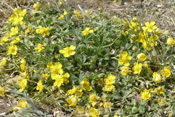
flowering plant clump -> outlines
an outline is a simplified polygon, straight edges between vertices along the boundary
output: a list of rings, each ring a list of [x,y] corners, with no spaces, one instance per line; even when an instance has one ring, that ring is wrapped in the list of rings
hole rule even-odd
[[[174,94],[175,88],[175,39],[170,35],[164,35],[163,30],[159,29],[154,21],[144,23],[135,17],[130,21],[115,18],[105,19],[103,14],[100,13],[94,14],[87,11],[82,13],[76,10],[70,9],[63,4],[63,1],[59,0],[60,5],[59,8],[53,7],[51,5],[45,6],[38,2],[33,5],[33,11],[29,12],[28,10],[19,7],[14,9],[13,13],[9,18],[6,25],[2,30],[2,37],[0,41],[0,48],[1,52],[0,61],[0,75],[11,74],[9,78],[1,78],[4,82],[8,79],[13,79],[12,77],[16,78],[14,83],[0,86],[0,95],[6,95],[9,91],[17,89],[20,96],[24,94],[33,99],[37,103],[38,108],[42,108],[46,105],[64,110],[65,112],[72,112],[80,116],[87,116],[91,117],[106,116],[168,116],[175,114],[175,109],[174,102],[175,98]],[[17,106],[11,109],[12,111],[25,110],[32,108],[28,99],[17,97],[19,99]]]

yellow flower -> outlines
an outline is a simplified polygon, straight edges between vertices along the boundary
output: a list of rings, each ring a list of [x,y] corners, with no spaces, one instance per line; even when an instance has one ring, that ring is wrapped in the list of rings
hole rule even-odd
[[[35,10],[36,11],[40,10],[41,6],[42,5],[38,2],[33,5],[33,6]]]
[[[64,80],[64,83],[67,84],[69,83],[68,77],[69,79],[70,75],[69,73],[66,73],[63,75],[62,76]]]
[[[111,85],[115,83],[116,76],[111,74],[108,74],[108,78],[107,78],[104,80],[107,85]]]
[[[60,87],[63,83],[63,81],[64,81],[62,76],[60,75],[55,75],[54,77],[55,81],[53,85],[58,87],[59,89]]]
[[[162,79],[161,75],[156,72],[153,73],[153,78],[155,82],[161,82],[162,80]]]
[[[84,36],[86,36],[90,33],[93,33],[94,31],[95,30],[90,30],[90,28],[88,27],[83,31],[81,31]]]
[[[114,105],[110,102],[104,102],[103,106],[105,107],[103,108],[110,108]]]
[[[66,11],[64,11],[63,15],[67,15],[70,14]]]
[[[68,57],[75,54],[75,51],[74,51],[76,47],[72,45],[69,47],[67,47],[62,50],[58,51],[62,54],[63,54],[64,57]]]
[[[37,27],[40,29],[36,29],[36,33],[38,34],[42,34],[46,36],[49,36],[50,34],[50,28],[48,26],[47,28],[43,27],[41,25]]]
[[[52,62],[48,62],[47,67],[48,68],[52,69],[51,68],[53,67],[53,63]]]
[[[12,15],[9,17],[8,21],[12,22],[12,25],[18,25],[16,24],[24,25],[25,23],[23,21],[23,17],[27,12],[27,10],[25,9],[21,10],[18,6],[18,8],[15,8]]]
[[[144,92],[142,92],[140,93],[142,101],[143,100],[147,100],[151,97],[150,90],[146,90],[145,88]]]
[[[23,17],[21,16],[16,16],[13,18],[12,25],[18,25],[16,24],[24,25],[25,23],[23,21]]]
[[[94,106],[95,106],[97,98],[98,99],[100,98],[94,93],[95,94],[91,94],[89,97],[90,101],[93,107]]]
[[[3,37],[2,37],[0,41],[0,45],[2,45],[8,41],[9,41],[9,38],[8,40],[9,36],[5,36]]]
[[[135,62],[134,65],[135,66],[131,69],[134,71],[134,74],[140,74],[140,73],[142,69],[142,64],[140,63]]]
[[[18,82],[21,87],[21,89],[19,89],[19,92],[22,92],[25,88],[27,85],[27,79],[23,79]]]
[[[118,117],[118,115],[114,115],[114,117]]]
[[[145,61],[147,58],[147,56],[143,53],[141,53],[137,55],[138,60],[141,61]]]
[[[13,44],[18,43],[21,39],[18,37],[12,41],[11,40],[11,44]]]
[[[5,94],[5,90],[0,86],[0,94],[4,95]]]
[[[47,46],[44,44],[38,44],[38,45],[35,49],[39,51],[37,52],[41,52],[44,48],[45,50],[44,46]]]
[[[114,90],[115,88],[115,86],[113,85],[105,85],[104,90],[105,91],[110,92]]]
[[[20,110],[24,108],[27,108],[28,106],[27,101],[23,99],[19,100],[21,101],[17,101],[17,106],[16,110]]]
[[[121,73],[123,76],[127,75],[129,72],[129,67],[125,66],[124,66],[120,69],[122,70]]]
[[[68,95],[71,95],[75,93],[77,89],[77,86],[73,85],[73,89],[71,89],[67,91]]]
[[[27,10],[25,9],[21,10],[18,6],[17,8],[15,8],[13,12],[14,14],[14,15],[22,17],[27,13]]]
[[[51,69],[52,76],[51,76],[53,80],[55,79],[54,76],[58,74],[63,74],[62,65],[60,62],[56,62],[54,66],[53,64],[50,69]]]
[[[7,61],[7,58],[4,57],[1,59],[0,66],[6,65]]]
[[[138,26],[138,22],[136,22],[130,21],[130,23],[129,27],[131,28],[135,28],[135,30]]]
[[[68,90],[66,95],[70,95],[75,94],[79,96],[80,97],[82,97],[83,93],[81,88],[79,86],[75,86],[74,84],[73,89]]]
[[[125,21],[123,21],[124,26],[127,26],[129,24]]]
[[[18,27],[12,27],[11,30],[10,37],[15,35],[18,34]]]
[[[34,30],[31,25],[28,25],[28,27],[25,32],[25,34],[27,34],[31,32],[31,33],[35,31]]]
[[[168,77],[172,74],[171,73],[169,66],[165,66],[165,67],[162,71],[161,69],[161,74],[166,77]]]
[[[40,79],[37,84],[36,90],[39,90],[39,94],[43,89],[42,81]]]
[[[154,32],[152,31],[158,27],[156,26],[154,21],[149,22],[151,23],[147,22],[145,23],[145,27],[143,27],[141,28],[145,31],[152,32]]]
[[[91,84],[89,83],[87,78],[84,78],[83,81],[80,82],[81,85],[83,90],[85,91],[88,90],[86,91],[91,91],[92,89],[93,88],[89,85]]]
[[[88,116],[91,117],[99,117],[100,115],[100,114],[97,109],[94,108],[90,108],[89,111]]]
[[[119,65],[123,65],[124,63],[125,66],[129,66],[129,61],[133,58],[129,55],[128,54],[125,50],[122,54],[119,54],[119,62],[118,60]]]
[[[174,44],[175,46],[175,39],[172,38],[168,38],[167,41],[167,45],[173,46]]]
[[[164,86],[160,87],[159,87],[155,89],[155,93],[160,94],[164,94]]]
[[[18,49],[16,45],[11,44],[9,47],[7,47],[8,50],[7,55],[11,55],[9,54],[16,55],[17,53],[17,49]]]
[[[78,11],[76,10],[74,10],[74,15],[75,13],[76,17],[81,19],[82,17]]]
[[[21,71],[27,70],[28,68],[26,64],[26,63],[25,59],[22,58],[20,62],[20,65]]]
[[[30,78],[28,74],[26,73],[28,72],[22,72],[19,76],[19,77],[24,78],[29,80]]]
[[[62,0],[59,0],[59,4],[62,5],[63,4]]]
[[[48,74],[46,74],[42,73],[42,76],[46,81],[50,75]]]
[[[65,100],[69,103],[69,106],[76,106],[78,102],[78,98],[74,95],[71,96],[70,95],[68,99]]]
[[[62,15],[61,13],[60,17],[57,18],[60,20],[64,18],[64,17],[63,13]]]

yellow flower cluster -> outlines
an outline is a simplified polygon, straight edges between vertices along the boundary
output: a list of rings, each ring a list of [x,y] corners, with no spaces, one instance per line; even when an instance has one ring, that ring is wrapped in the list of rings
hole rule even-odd
[[[21,71],[24,71],[28,69],[26,62],[24,58],[22,58],[20,62],[20,65]]]
[[[39,94],[43,89],[44,87],[41,80],[39,80],[37,84],[36,90],[39,90]]]
[[[156,27],[158,26],[156,26],[154,21],[148,22],[145,23],[145,26],[142,27],[143,31],[143,33],[140,29],[140,26],[138,25],[137,18],[133,18],[133,21],[130,21],[130,26],[129,24],[130,29],[129,29],[124,33],[124,30],[123,33],[125,36],[127,31],[127,35],[128,33],[128,31],[132,31],[133,30],[137,33],[138,31],[139,35],[137,37],[135,34],[131,35],[131,42],[135,42],[135,40],[136,40],[141,43],[142,43],[143,48],[149,50],[151,50],[153,46],[157,46],[157,41],[159,38],[160,33],[161,35],[161,30]],[[136,39],[137,38],[139,39]]]
[[[25,88],[27,85],[28,81],[30,78],[30,77],[27,72],[28,68],[28,66],[24,58],[23,57],[20,61],[20,68],[22,72],[18,77],[22,79],[19,81],[18,82],[21,88],[20,87],[19,92],[22,92]]]
[[[151,97],[151,93],[150,92],[154,89],[148,89],[150,90],[145,89],[144,91],[140,93],[142,101],[143,100],[147,100]]]
[[[64,16],[68,15],[68,12],[67,11],[63,11],[65,12],[59,16],[61,17],[58,17],[59,21],[60,20],[64,18]]]
[[[25,34],[31,33],[35,31],[34,30],[31,25],[28,25],[27,30],[26,28]]]
[[[81,19],[82,17],[80,13],[76,10],[74,10],[74,13],[77,18]]]
[[[63,76],[63,72],[62,65],[60,62],[56,62],[54,66],[51,62],[49,63],[48,63],[47,67],[50,68],[51,72],[51,76],[52,80],[56,80],[55,81],[53,85],[58,87],[59,89],[60,87],[64,82],[65,84],[69,83],[68,77],[69,79],[70,75],[69,73],[65,73]]]
[[[71,96],[65,100],[69,103],[69,106],[76,106],[78,102],[78,98],[74,95]]]
[[[8,49],[7,55],[12,55],[10,54],[15,55],[17,54],[17,52],[18,48],[16,47],[18,46],[12,44],[6,48]]]
[[[143,100],[149,100],[151,97],[151,93],[152,95],[159,94],[157,95],[164,94],[164,86],[161,87],[158,87],[153,90],[152,88],[148,89],[146,89],[142,92],[140,93],[142,101]]]
[[[0,45],[4,45],[5,43],[9,41],[10,34],[8,33],[6,33],[6,35],[2,37],[0,41]]]
[[[17,101],[17,106],[13,107],[11,110],[17,111],[18,110],[23,110],[24,108],[28,108],[29,106],[26,100],[24,99],[19,99],[21,100]]]
[[[12,27],[11,30],[10,37],[17,35],[19,31],[18,32],[18,27],[16,26],[17,27]]]
[[[68,57],[75,54],[75,51],[74,51],[76,47],[73,45],[69,46],[71,47],[67,47],[62,50],[58,51],[62,54],[63,54],[64,57]]]
[[[82,97],[83,93],[83,92],[80,86],[75,86],[74,84],[73,89],[68,90],[66,96],[70,95],[74,95],[73,94],[79,97]]]
[[[104,79],[105,83],[104,91],[110,92],[114,90],[115,88],[114,84],[115,82],[116,76],[111,74],[108,74],[108,77]]]
[[[170,68],[167,66],[166,65],[162,71],[161,69],[161,71],[162,76],[160,74],[158,72],[154,72],[153,75],[153,80],[156,82],[161,82],[162,80],[162,78],[163,75],[165,78],[168,78],[171,74]]]
[[[168,38],[167,41],[167,45],[173,46],[174,44],[175,46],[175,39],[172,38]]]
[[[97,109],[94,108],[90,108],[89,111],[88,116],[91,117],[99,117],[100,115],[100,114]]]
[[[21,87],[21,89],[19,89],[19,92],[22,92],[25,88],[27,85],[27,79],[23,79],[18,82]]]
[[[46,49],[43,47],[47,45],[45,44],[38,44],[38,45],[35,49],[39,51],[37,52],[40,52],[44,49]]]
[[[120,73],[124,76],[128,74],[129,72],[129,67],[128,66],[130,65],[129,60],[133,59],[132,58],[125,50],[122,54],[119,54],[119,62],[118,60],[119,65],[123,65],[123,64],[126,66],[121,67],[121,72]],[[142,63],[135,62],[133,67],[132,68],[133,72],[134,70],[134,74],[140,74],[140,73],[142,70],[142,65],[143,67]],[[138,62],[139,61],[144,62],[147,58],[147,56],[143,53],[141,53],[137,55]]]
[[[129,67],[128,66],[125,66],[121,67],[121,69],[123,71],[119,72],[124,76],[128,74],[129,72]]]
[[[18,25],[16,24],[24,25],[25,23],[23,21],[23,17],[27,12],[27,10],[25,9],[21,10],[18,6],[18,8],[15,8],[12,15],[9,17],[8,21],[12,22],[12,25]]]
[[[38,2],[36,2],[33,6],[33,7],[35,10],[36,11],[40,10],[41,6],[42,5]]]
[[[80,83],[83,90],[85,91],[88,90],[86,91],[91,91],[92,89],[92,87],[91,87],[89,82],[87,78],[84,78]]]
[[[41,25],[37,27],[40,29],[36,29],[36,33],[41,34],[43,34],[45,36],[49,36],[50,34],[50,28],[48,26],[47,28],[43,27]]]
[[[138,63],[136,62],[135,61],[134,66],[132,69],[134,72],[134,74],[140,74],[140,73],[142,69],[142,63]]]
[[[87,35],[94,32],[94,30],[90,30],[90,28],[88,27],[83,31],[81,31],[84,36],[88,36]]]
[[[97,93],[94,93],[89,96],[90,102],[92,105],[94,107],[96,103],[96,100],[100,98],[95,94]]]
[[[122,54],[119,54],[119,62],[118,60],[119,65],[123,65],[124,63],[125,66],[129,66],[129,64],[130,66],[129,61],[133,58],[129,55],[128,54],[125,50]]]

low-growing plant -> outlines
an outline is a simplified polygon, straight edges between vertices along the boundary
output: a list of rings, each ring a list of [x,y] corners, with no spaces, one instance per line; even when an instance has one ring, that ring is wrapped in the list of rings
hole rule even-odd
[[[59,9],[50,5],[44,6],[38,2],[33,7],[35,9],[30,12],[19,7],[14,9],[13,13],[9,18],[6,24],[2,30],[2,37],[0,42],[1,60],[0,64],[1,68],[1,74],[10,74],[18,79],[9,86],[0,87],[0,94],[6,95],[5,91],[9,88],[15,89],[26,94],[37,102],[46,105],[60,108],[68,112],[72,110],[75,114],[95,117],[100,116],[170,116],[175,114],[174,95],[175,65],[175,40],[170,35],[166,35],[162,30],[157,27],[154,21],[143,23],[135,17],[130,21],[113,17],[108,17],[100,12],[95,15],[91,12],[80,12],[70,9],[61,2]],[[21,99],[16,109],[12,108],[15,111],[30,107],[25,99]]]

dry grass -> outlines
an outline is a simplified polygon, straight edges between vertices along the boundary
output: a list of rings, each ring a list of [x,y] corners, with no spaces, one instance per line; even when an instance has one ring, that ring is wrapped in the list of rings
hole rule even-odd
[[[157,25],[159,25],[159,28],[166,30],[174,31],[175,30],[174,25],[175,27],[175,12],[173,12],[175,9],[175,0],[161,1],[163,0],[144,0],[143,4],[138,0],[124,0],[127,1],[124,5],[121,5],[119,1],[119,3],[115,3],[111,0],[64,0],[67,5],[73,9],[77,9],[81,11],[84,10],[89,10],[95,12],[99,9],[103,9],[103,12],[112,15],[114,15],[120,18],[130,19],[134,16],[138,17],[141,21],[148,21],[152,20],[156,21]],[[9,17],[14,8],[19,6],[28,9],[28,10],[32,9],[32,5],[37,1],[41,1],[41,0],[1,0],[0,3],[0,19],[1,25],[2,27],[2,22]],[[58,5],[58,0],[42,0],[42,1],[42,3],[47,4],[45,3],[53,4],[56,8]]]

